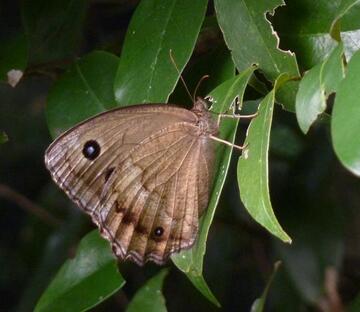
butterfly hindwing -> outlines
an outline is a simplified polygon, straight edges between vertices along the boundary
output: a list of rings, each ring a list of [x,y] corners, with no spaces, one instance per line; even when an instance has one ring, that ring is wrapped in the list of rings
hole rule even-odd
[[[209,195],[210,183],[210,169],[213,164],[213,145],[208,138],[200,137],[196,125],[197,117],[193,112],[173,106],[155,105],[141,105],[118,109],[101,114],[84,122],[63,134],[49,147],[46,153],[45,162],[55,181],[81,208],[91,215],[94,222],[98,225],[103,236],[111,242],[115,253],[122,259],[129,258],[140,264],[150,260],[162,265],[170,254],[192,246],[196,238],[199,216],[206,207]]]
[[[109,194],[104,203],[104,207],[111,207],[106,216],[103,215],[102,223],[105,231],[114,245],[116,252],[120,258],[131,258],[141,265],[149,259],[162,265],[171,253],[191,246],[196,238],[198,219],[198,210],[196,178],[197,170],[196,166],[201,144],[197,136],[192,135],[195,129],[192,125],[176,124],[152,135],[138,146],[129,152],[129,157],[119,164],[118,174],[111,188],[118,194],[116,197]]]

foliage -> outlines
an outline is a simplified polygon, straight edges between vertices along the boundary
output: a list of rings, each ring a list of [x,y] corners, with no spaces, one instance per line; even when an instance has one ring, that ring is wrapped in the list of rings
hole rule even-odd
[[[16,250],[6,242],[0,252],[13,251],[1,264],[12,268],[0,280],[14,286],[26,281],[12,305],[20,311],[84,311],[96,306],[100,310],[156,311],[179,310],[186,304],[191,311],[208,310],[221,306],[225,309],[243,311],[263,311],[266,305],[277,311],[302,311],[307,308],[325,309],[324,305],[355,308],[360,300],[360,289],[338,283],[339,301],[329,289],[332,282],[326,272],[332,267],[344,281],[347,273],[343,264],[352,259],[347,251],[353,243],[347,235],[360,235],[355,222],[359,222],[358,199],[360,151],[359,121],[360,65],[360,2],[355,0],[319,1],[297,1],[213,0],[142,0],[135,5],[130,0],[123,6],[114,2],[56,1],[50,5],[43,0],[23,1],[16,9],[21,19],[0,43],[0,63],[1,97],[5,99],[0,114],[0,141],[5,143],[8,134],[11,139],[7,144],[0,145],[1,183],[10,184],[30,198],[34,206],[4,191],[0,184],[0,200],[9,205],[21,206],[33,214],[18,213],[22,222],[14,221],[13,231],[5,228],[4,239],[14,232],[23,233]],[[167,283],[162,284],[170,269],[160,269],[150,264],[140,269],[129,263],[117,263],[107,243],[101,239],[97,231],[91,231],[83,216],[58,192],[42,170],[41,160],[43,151],[49,141],[42,113],[53,138],[82,120],[113,107],[147,103],[190,103],[180,79],[180,72],[192,91],[203,75],[211,75],[199,88],[198,94],[209,99],[213,113],[230,113],[235,104],[246,114],[258,113],[252,121],[222,118],[219,136],[227,141],[245,146],[240,157],[238,151],[223,145],[218,146],[213,190],[208,209],[201,218],[199,235],[194,247],[173,256]],[[46,94],[46,107],[25,105],[16,104]],[[283,264],[266,285],[273,263],[280,259]],[[20,74],[14,84],[9,81],[15,71]],[[47,209],[45,215],[33,213],[38,209]],[[39,77],[44,80],[36,92]],[[355,259],[359,262],[360,252],[357,248]],[[54,260],[54,250],[62,255]],[[15,265],[25,268],[19,274]],[[9,216],[5,214],[0,218],[6,221]],[[75,256],[65,261],[69,253]],[[36,159],[32,168],[29,160]]]

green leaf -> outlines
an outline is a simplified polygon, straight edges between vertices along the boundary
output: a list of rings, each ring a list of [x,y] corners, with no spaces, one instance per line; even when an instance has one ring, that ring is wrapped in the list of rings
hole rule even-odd
[[[274,266],[274,269],[269,279],[261,297],[255,300],[251,308],[251,312],[263,312],[265,308],[266,299],[271,285],[274,278],[281,264],[280,260],[279,262],[276,262]]]
[[[128,312],[139,312],[137,311],[146,312],[165,312],[167,311],[165,303],[165,299],[162,293],[163,283],[165,278],[168,273],[168,269],[163,269],[155,276],[150,279],[138,290],[129,304],[126,310]]]
[[[282,73],[287,73],[291,76],[295,77],[299,76],[296,60],[294,55],[287,51],[283,51],[279,49],[277,39],[272,30],[271,24],[266,18],[266,13],[271,12],[278,6],[284,3],[280,0],[273,0],[264,2],[244,0],[215,0],[215,7],[218,20],[221,29],[222,29],[227,46],[231,51],[234,62],[239,71],[250,66],[252,64],[258,64],[259,68],[269,80],[274,81]],[[285,93],[287,98],[282,97],[278,99],[283,103],[286,109],[294,111],[296,84],[286,85]]]
[[[75,56],[75,51],[79,45],[82,31],[82,25],[86,9],[86,0],[57,0],[53,1],[39,0],[22,1],[22,14],[25,30],[29,43],[29,55],[31,63],[42,63]]]
[[[52,135],[54,137],[83,120],[96,114],[116,106],[112,88],[113,81],[116,73],[116,66],[119,58],[107,52],[99,51],[95,51],[76,61],[74,65],[55,83],[49,94],[46,110],[46,115],[49,128]]]
[[[348,65],[348,71],[346,76],[338,88],[332,113],[331,130],[333,144],[335,152],[339,159],[346,168],[356,175],[360,176],[360,138],[359,134],[360,128],[360,107],[358,104],[358,97],[360,93],[360,50],[354,54]]]
[[[299,1],[287,1],[285,6],[277,9],[274,22],[275,29],[277,30],[281,39],[281,45],[295,52],[300,66],[304,70],[308,69],[315,66],[326,58],[337,45],[339,43],[329,35],[329,30],[334,22],[341,14],[349,1],[337,1],[319,0],[315,1],[311,0],[303,0]],[[341,20],[341,38],[344,44],[345,55],[349,58],[359,48],[360,20],[360,6],[356,5],[343,16]]]
[[[360,2],[359,0],[342,0],[337,10],[337,12],[335,18],[332,22],[329,33],[332,37],[333,38],[339,42],[341,41],[341,33],[340,35],[341,27],[340,22],[342,17],[351,11],[354,7],[359,6]]]
[[[0,44],[0,80],[5,82],[9,82],[9,75],[11,70],[15,70],[22,74],[27,66],[28,55],[28,51],[27,42],[24,34],[19,34],[12,37],[7,41],[2,40]]]
[[[6,133],[4,131],[0,131],[0,144],[6,143],[8,141],[8,137]]]
[[[198,59],[193,62],[195,63],[188,64],[188,67],[184,71],[182,75],[190,92],[192,92],[196,87],[200,80],[205,74],[210,77],[201,83],[197,91],[197,95],[203,96],[207,94],[217,86],[226,80],[234,76],[235,74],[235,68],[230,56],[229,52],[225,46],[221,46],[216,48],[212,51],[202,56]],[[169,101],[171,103],[181,103],[189,97],[182,83],[178,83],[175,90],[171,95]]]
[[[83,238],[80,243],[75,258],[71,260],[67,260],[64,264],[40,299],[36,306],[35,311],[85,311],[95,306],[113,294],[125,284],[125,281],[118,271],[117,266],[117,261],[112,253],[109,243],[101,238],[97,230],[94,230]]]
[[[122,52],[114,86],[116,101],[122,105],[153,102],[166,103],[170,93],[174,90],[179,74],[170,58],[170,49],[181,72],[191,55],[204,18],[207,4],[207,0],[143,0],[138,6],[128,29]]]
[[[259,105],[258,116],[251,121],[245,143],[247,146],[243,151],[242,155],[239,160],[237,169],[238,175],[238,182],[240,190],[240,197],[245,207],[253,218],[270,232],[285,242],[291,243],[290,238],[281,227],[276,218],[271,205],[269,192],[268,177],[268,154],[270,139],[270,134],[276,89],[280,86],[287,77],[282,74],[276,81],[274,89],[265,97]]]
[[[304,133],[307,133],[310,127],[320,114],[324,112],[326,108],[326,101],[329,94],[336,91],[340,82],[344,77],[344,68],[342,59],[343,51],[343,45],[339,43],[339,45],[324,62],[319,64],[307,72],[300,83],[299,90],[296,99],[296,114],[299,125],[301,129]]]
[[[222,145],[218,145],[216,171],[214,185],[208,208],[201,219],[198,238],[193,248],[172,256],[172,259],[177,267],[185,273],[199,291],[207,298],[216,305],[220,307],[220,304],[211,292],[202,276],[204,255],[206,251],[206,243],[209,231],[226,177],[230,162],[232,152],[232,148]],[[218,113],[227,111],[236,97],[240,104],[242,103],[243,95],[246,87],[255,67],[251,67],[241,73],[237,76],[223,83],[209,94],[213,101],[212,111]],[[220,127],[220,133],[219,137],[229,142],[234,143],[238,120],[230,119],[222,120]]]

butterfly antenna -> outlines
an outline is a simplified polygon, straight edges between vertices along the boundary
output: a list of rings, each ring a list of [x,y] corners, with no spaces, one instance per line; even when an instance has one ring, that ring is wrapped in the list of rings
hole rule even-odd
[[[183,78],[179,69],[180,68],[178,68],[172,53],[172,51],[170,48],[169,53],[171,61],[173,64],[175,68],[178,73],[181,80],[184,86],[186,91],[190,98],[193,102],[194,104],[195,100],[192,96],[186,84],[184,79]]]
[[[197,84],[196,87],[194,91],[193,98],[195,102],[195,98],[198,90],[201,84],[204,80],[209,78],[211,76],[207,75],[204,75],[204,77],[203,75]]]

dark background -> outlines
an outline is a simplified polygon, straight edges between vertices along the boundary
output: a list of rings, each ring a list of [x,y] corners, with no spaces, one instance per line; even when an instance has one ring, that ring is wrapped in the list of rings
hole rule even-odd
[[[278,107],[275,112],[270,153],[270,182],[272,203],[280,222],[293,239],[293,246],[286,246],[257,225],[249,216],[240,203],[236,177],[231,169],[210,233],[205,261],[205,277],[226,311],[249,311],[252,303],[261,294],[277,260],[283,262],[271,287],[268,305],[269,311],[321,311],[322,303],[334,300],[326,289],[333,284],[330,274],[336,274],[338,281],[338,293],[344,305],[350,303],[360,290],[360,254],[359,181],[343,168],[334,155],[329,138],[329,126],[326,121],[318,123],[306,137],[299,131],[294,114],[284,112]],[[89,218],[82,214],[51,181],[43,163],[44,152],[51,140],[46,123],[44,111],[47,95],[53,83],[76,55],[80,56],[95,49],[105,49],[119,55],[122,41],[137,1],[91,1],[87,10],[81,38],[72,56],[54,61],[30,64],[21,82],[14,88],[4,83],[0,84],[0,129],[7,133],[10,141],[0,146],[0,311],[30,311],[64,260],[73,255],[80,238],[92,228]],[[183,274],[170,265],[171,271],[165,282],[164,291],[169,311],[217,311],[191,284]],[[128,283],[121,291],[93,310],[100,311],[122,311],[139,287],[159,269],[154,264],[141,268],[127,262],[120,267]],[[20,5],[17,1],[1,1],[0,22],[0,39],[4,40],[22,28]],[[191,63],[222,43],[221,33],[215,31],[202,35],[184,76],[191,74]],[[250,90],[247,95],[248,99],[256,97]],[[232,162],[233,170],[236,165],[236,154]],[[208,16],[213,12],[210,4]],[[241,129],[243,134],[246,127],[245,123]]]

